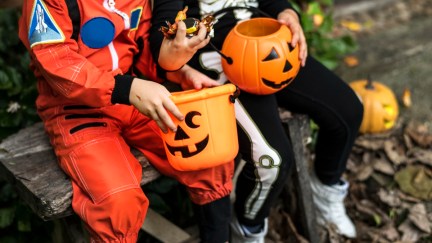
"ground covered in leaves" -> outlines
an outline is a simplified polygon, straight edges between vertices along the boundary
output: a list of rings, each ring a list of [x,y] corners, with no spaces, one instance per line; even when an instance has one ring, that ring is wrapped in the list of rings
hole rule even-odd
[[[347,239],[337,235],[332,225],[321,228],[320,237],[323,242],[411,242],[432,243],[432,121],[419,121],[401,116],[397,124],[390,132],[373,135],[360,135],[357,139],[347,164],[347,170],[344,177],[350,182],[350,192],[346,200],[346,207],[357,228],[358,237],[354,239]],[[432,14],[432,6],[429,0],[418,0],[408,1],[400,0],[386,8],[369,12],[356,13],[341,22],[353,30],[355,35],[367,35],[395,25],[402,24],[415,16]],[[296,218],[287,213],[286,206],[281,202],[274,207],[270,219],[270,231],[266,239],[266,243],[281,242],[308,242],[294,222]],[[399,100],[404,109],[410,109],[403,100]]]
[[[323,242],[432,242],[432,135],[427,123],[408,121],[400,121],[396,127],[388,132],[376,135],[362,135],[358,137],[348,162],[345,176],[351,185],[349,194],[346,200],[347,211],[353,220],[357,228],[358,236],[356,240],[349,240],[337,235],[332,224],[321,229],[321,238]],[[284,205],[279,204],[273,210],[270,224],[276,228],[268,234],[267,242],[308,242],[299,232],[294,223],[294,219],[283,210]]]

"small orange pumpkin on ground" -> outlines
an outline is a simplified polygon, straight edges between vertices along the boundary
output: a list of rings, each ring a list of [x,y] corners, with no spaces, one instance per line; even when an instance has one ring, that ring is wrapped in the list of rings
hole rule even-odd
[[[355,91],[362,101],[364,108],[364,113],[362,123],[359,131],[362,133],[379,133],[387,131],[394,127],[399,114],[399,107],[394,92],[387,86],[378,82],[373,82],[370,78],[367,80],[360,80],[354,81],[349,84],[351,88]]]
[[[254,18],[239,23],[230,31],[225,40],[222,47],[222,52],[226,58],[222,58],[222,63],[223,71],[231,82],[237,85],[240,89],[250,93],[265,95],[274,93],[290,84],[298,73],[300,68],[299,51],[298,45],[294,48],[290,45],[292,37],[291,32],[288,27],[271,18]]]

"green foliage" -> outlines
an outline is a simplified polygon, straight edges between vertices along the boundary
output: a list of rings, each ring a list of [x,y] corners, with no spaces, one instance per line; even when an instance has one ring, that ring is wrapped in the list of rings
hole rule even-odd
[[[34,76],[29,67],[30,59],[27,51],[18,38],[18,19],[20,15],[20,9],[0,9],[0,141],[7,136],[23,127],[33,123],[39,119],[36,113],[35,107],[36,91],[36,82]],[[52,224],[43,221],[34,215],[30,209],[23,203],[19,199],[14,189],[11,184],[7,183],[0,178],[0,242],[10,243],[25,242],[50,242],[50,232],[52,232]]]
[[[30,59],[27,51],[18,38],[18,19],[20,15],[19,9],[0,9],[0,140],[10,134],[25,126],[37,121],[38,117],[35,110],[36,88],[36,82],[34,76],[29,67]]]
[[[356,50],[357,45],[352,36],[346,34],[338,36],[334,32],[333,8],[334,4],[332,0],[310,1],[304,0],[300,0],[296,1],[290,1],[291,3],[301,15],[301,21],[303,28],[303,30],[307,40],[309,53],[330,69],[336,68],[339,64],[343,56]]]
[[[20,243],[29,242],[50,243],[51,239],[50,235],[53,230],[53,226],[51,222],[45,222],[35,216],[29,208],[19,200],[18,196],[11,184],[5,182],[0,179],[0,242],[9,243]]]

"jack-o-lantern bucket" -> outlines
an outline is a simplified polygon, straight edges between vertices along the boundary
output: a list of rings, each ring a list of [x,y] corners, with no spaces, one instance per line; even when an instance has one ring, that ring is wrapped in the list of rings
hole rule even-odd
[[[226,84],[221,86],[196,90],[191,90],[172,93],[171,98],[185,117],[182,122],[171,116],[177,127],[177,132],[161,133],[169,163],[177,170],[184,171],[198,170],[212,167],[232,161],[238,153],[238,143],[236,122],[234,108],[234,103],[235,99],[238,95],[238,90],[236,86],[232,84]]]
[[[237,85],[240,89],[250,93],[264,95],[274,93],[285,87],[292,82],[298,73],[301,65],[299,58],[299,44],[294,48],[291,46],[292,34],[288,27],[271,18],[254,18],[239,23],[230,31],[225,40],[222,47],[222,51],[223,55],[222,62],[223,71],[231,82]]]

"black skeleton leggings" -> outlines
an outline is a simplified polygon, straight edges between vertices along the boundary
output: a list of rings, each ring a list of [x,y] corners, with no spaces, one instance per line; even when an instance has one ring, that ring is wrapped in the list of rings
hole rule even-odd
[[[316,155],[314,166],[317,177],[325,184],[331,185],[337,183],[345,169],[347,160],[361,123],[363,112],[363,106],[356,95],[345,82],[312,57],[308,57],[306,66],[302,68],[294,81],[284,89],[272,95],[262,96],[249,94],[245,92],[241,93],[236,104],[236,116],[239,127],[238,131],[241,156],[246,162],[237,180],[236,191],[235,212],[240,222],[246,225],[256,225],[262,223],[269,214],[270,208],[280,193],[287,178],[288,171],[293,161],[293,154],[290,142],[280,121],[278,107],[282,107],[295,113],[307,114],[319,127],[319,131],[315,151]]]

